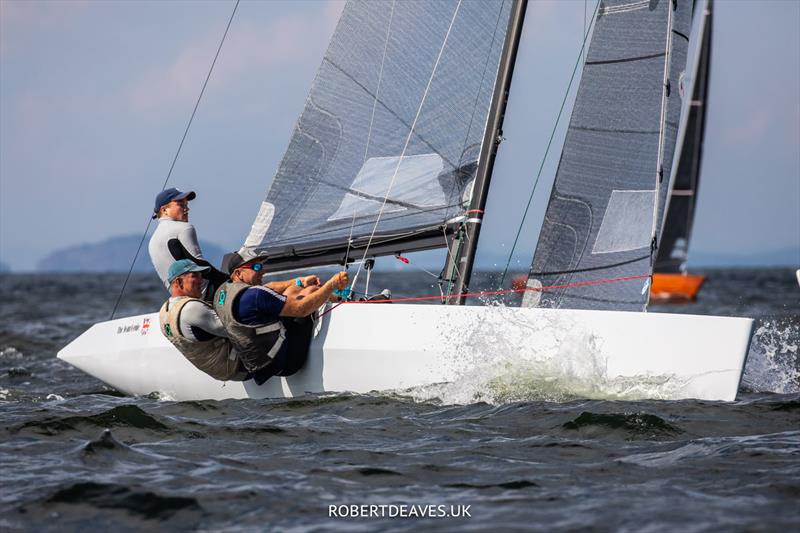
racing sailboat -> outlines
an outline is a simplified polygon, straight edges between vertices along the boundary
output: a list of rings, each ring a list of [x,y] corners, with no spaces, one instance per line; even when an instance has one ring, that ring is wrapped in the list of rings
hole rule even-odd
[[[705,275],[687,273],[688,249],[698,192],[706,116],[711,52],[711,37],[713,17],[713,1],[709,0],[699,15],[703,19],[699,27],[700,32],[697,38],[700,42],[699,54],[692,77],[694,87],[688,109],[688,123],[683,132],[683,142],[676,156],[678,164],[670,196],[665,224],[655,264],[650,297],[651,302],[658,303],[694,301],[705,280]],[[681,85],[680,90],[689,89]]]
[[[272,378],[260,387],[253,382],[219,382],[196,369],[158,332],[156,313],[98,323],[59,352],[58,357],[128,394],[159,393],[174,400],[280,397],[327,391],[403,390],[449,382],[502,369],[561,383],[568,393],[596,397],[733,400],[736,396],[754,324],[746,318],[645,313],[652,270],[672,177],[672,163],[683,107],[678,84],[686,62],[692,14],[692,2],[647,0],[600,0],[582,78],[522,307],[481,306],[468,297],[471,273],[519,41],[528,3],[522,0],[407,2],[370,0],[347,3],[280,164],[242,248],[269,255],[269,272],[365,261],[375,257],[435,248],[449,249],[443,275],[443,305],[346,303],[326,311],[318,322],[306,367],[289,378]]]

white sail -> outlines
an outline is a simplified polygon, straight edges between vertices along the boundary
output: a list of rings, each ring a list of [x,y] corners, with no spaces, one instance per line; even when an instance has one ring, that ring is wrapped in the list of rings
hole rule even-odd
[[[600,0],[591,41],[556,176],[535,252],[529,278],[543,285],[563,287],[543,293],[538,305],[543,307],[642,311],[646,305],[656,241],[666,200],[682,102],[678,89],[680,74],[685,68],[693,2]],[[613,283],[592,284],[588,282],[609,279],[621,280]]]
[[[244,247],[270,253],[270,267],[342,263],[347,251],[369,240],[372,256],[446,246],[449,221],[462,213],[464,195],[474,179],[511,11],[512,0],[408,2],[391,0],[358,0],[347,4],[322,62],[282,160],[273,179],[263,208],[270,216],[259,215]],[[391,242],[387,249],[378,248],[382,242]]]

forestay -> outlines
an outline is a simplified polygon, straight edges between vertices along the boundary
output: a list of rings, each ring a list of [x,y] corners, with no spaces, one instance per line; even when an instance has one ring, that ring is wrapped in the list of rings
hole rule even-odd
[[[643,310],[648,299],[648,278],[651,272],[655,238],[659,233],[668,187],[681,107],[678,83],[685,66],[692,11],[692,2],[661,0],[601,0],[589,49],[557,172],[532,264],[529,286],[551,286],[641,276],[628,281],[580,285],[545,291],[537,303],[536,293],[528,294],[523,305],[587,309]]]
[[[289,262],[294,266],[340,262],[347,251],[362,249],[371,238],[369,255],[444,246],[448,222],[454,226],[469,196],[479,156],[502,49],[509,22],[512,0],[412,2],[370,0],[347,3],[283,158],[245,244],[246,248],[270,253],[273,265]]]
[[[695,16],[701,17],[697,41],[701,44],[692,68],[687,70],[693,74],[687,81],[686,91],[691,90],[691,99],[688,106],[686,127],[675,158],[678,162],[674,177],[664,226],[656,260],[654,271],[676,273],[685,271],[688,257],[688,248],[698,191],[705,125],[710,65],[712,20],[712,2],[699,2],[696,8]],[[680,89],[684,90],[683,82]]]

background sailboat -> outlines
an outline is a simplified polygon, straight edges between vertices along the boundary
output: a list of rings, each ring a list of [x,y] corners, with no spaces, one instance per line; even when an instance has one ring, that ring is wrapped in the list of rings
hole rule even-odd
[[[651,302],[688,301],[695,300],[706,276],[687,273],[688,250],[696,206],[702,159],[702,152],[706,118],[710,67],[713,19],[713,0],[698,5],[696,15],[703,18],[697,39],[700,43],[693,71],[689,70],[693,87],[689,104],[688,120],[679,150],[676,154],[678,163],[669,200],[667,214],[655,264],[650,296]]]
[[[97,324],[59,353],[61,358],[130,394],[159,391],[174,399],[286,396],[330,390],[367,391],[416,387],[451,381],[470,372],[486,372],[515,352],[521,373],[548,373],[581,395],[606,394],[634,397],[734,399],[753,329],[751,319],[641,313],[647,301],[653,254],[663,218],[682,101],[675,87],[685,66],[691,11],[690,2],[630,2],[601,2],[577,100],[532,271],[545,290],[543,299],[521,308],[455,306],[350,304],[337,307],[320,320],[306,369],[294,376],[257,386],[252,382],[217,382],[194,368],[160,335],[143,326],[157,320],[152,314]],[[445,280],[454,300],[464,301],[481,220],[526,5],[524,1],[496,0],[479,3],[454,0],[445,2],[351,2],[345,9],[282,162],[243,246],[271,255],[270,270],[324,265],[435,247],[449,248]],[[573,239],[560,236],[563,226],[572,228]]]

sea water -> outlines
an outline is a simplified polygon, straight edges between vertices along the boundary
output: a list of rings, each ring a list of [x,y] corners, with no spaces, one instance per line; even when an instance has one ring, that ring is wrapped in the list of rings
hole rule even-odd
[[[317,395],[291,400],[259,400],[172,402],[156,396],[128,398],[55,358],[56,352],[95,322],[108,318],[124,276],[0,274],[0,530],[198,530],[202,531],[315,530],[372,531],[458,530],[777,531],[800,527],[800,290],[791,269],[712,270],[696,304],[651,307],[652,311],[754,317],[758,322],[737,402],[620,400],[637,394],[655,398],[664,383],[597,382],[578,395],[559,369],[534,367],[517,359],[511,346],[504,361],[487,371],[465,375],[454,383],[390,393]],[[117,316],[153,312],[166,294],[153,276],[137,276],[130,281]],[[396,297],[439,293],[434,280],[425,274],[375,273],[372,288],[390,287]],[[590,377],[594,364],[590,338],[574,349],[585,350],[586,358],[570,370]],[[497,277],[487,273],[476,280],[489,289]]]

